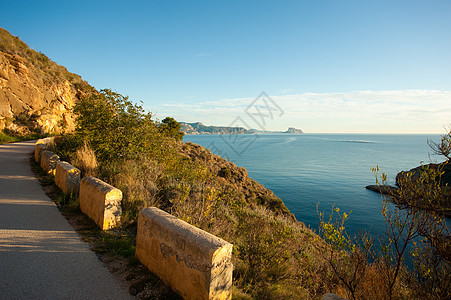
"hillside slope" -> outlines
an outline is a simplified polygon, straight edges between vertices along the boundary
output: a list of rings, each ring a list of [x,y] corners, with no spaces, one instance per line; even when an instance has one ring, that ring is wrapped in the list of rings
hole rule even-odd
[[[41,134],[50,133],[57,133],[74,130],[74,117],[70,110],[85,91],[91,88],[79,75],[68,72],[66,68],[57,64],[44,55],[31,49],[17,37],[12,36],[9,32],[0,27],[0,130],[7,130],[16,134],[27,134],[32,132]]]

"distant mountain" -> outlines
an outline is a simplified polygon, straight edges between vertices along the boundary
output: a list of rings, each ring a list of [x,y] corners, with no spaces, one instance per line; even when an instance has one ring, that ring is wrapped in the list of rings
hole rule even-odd
[[[202,122],[190,123],[180,122],[181,126],[181,130],[186,134],[247,134],[252,133],[252,132],[242,127],[234,127],[212,126],[207,126],[201,123]]]
[[[304,132],[300,129],[297,129],[293,127],[289,127],[287,131],[284,133],[297,134],[301,134]]]
[[[248,130],[242,127],[236,127],[214,126],[207,126],[200,122],[190,123],[180,122],[181,126],[181,130],[186,134],[257,134],[272,133],[295,134],[300,134],[304,132],[302,130],[291,127],[286,131],[260,131],[253,129]]]

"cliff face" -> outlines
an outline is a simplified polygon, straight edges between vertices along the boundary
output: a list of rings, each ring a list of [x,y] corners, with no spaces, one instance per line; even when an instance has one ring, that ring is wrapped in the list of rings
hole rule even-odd
[[[42,54],[31,49],[17,37],[11,35],[5,30],[0,27],[0,130],[8,130],[17,134],[42,133],[59,133],[74,130],[74,118],[71,112],[71,108],[89,86],[77,75],[69,72],[63,67],[58,65]]]

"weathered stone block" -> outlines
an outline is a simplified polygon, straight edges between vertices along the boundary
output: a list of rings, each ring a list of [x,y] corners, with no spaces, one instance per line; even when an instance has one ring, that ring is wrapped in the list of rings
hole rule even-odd
[[[60,160],[59,156],[48,150],[43,150],[41,153],[41,158],[40,165],[43,170],[47,173],[50,174],[55,175],[56,165],[59,160]]]
[[[35,146],[35,154],[34,152],[35,157],[35,161],[38,163],[40,163],[41,159],[41,155],[42,151],[47,149],[49,144],[53,142],[54,137],[46,137],[48,138],[39,139],[36,141]]]
[[[79,199],[82,212],[89,216],[103,230],[112,228],[120,222],[121,212],[121,208],[122,192],[118,189],[94,177],[91,176],[81,179]]]
[[[217,237],[195,227],[159,209],[153,207],[141,210],[139,214],[136,247],[136,257],[153,272],[167,283],[185,299],[231,299],[232,277],[233,266],[231,260],[233,245]]]
[[[43,141],[45,140],[41,139],[37,141],[35,145],[35,161],[38,163],[40,163],[41,159],[41,155],[42,151],[47,149],[47,144]]]
[[[80,186],[80,174],[81,174],[80,170],[76,168],[68,163],[63,161],[59,161],[56,165],[55,180],[56,185],[66,194],[74,193],[78,194]]]

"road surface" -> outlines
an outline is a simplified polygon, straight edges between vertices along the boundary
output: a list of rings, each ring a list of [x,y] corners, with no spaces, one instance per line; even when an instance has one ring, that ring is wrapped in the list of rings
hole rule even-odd
[[[29,155],[34,149],[34,141],[29,141],[10,144],[0,145],[0,299],[133,299],[120,283],[97,258],[94,254],[62,215],[52,201],[46,196],[39,183],[30,169],[29,162]]]

